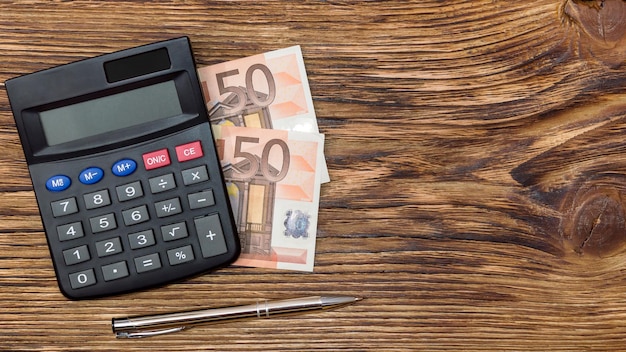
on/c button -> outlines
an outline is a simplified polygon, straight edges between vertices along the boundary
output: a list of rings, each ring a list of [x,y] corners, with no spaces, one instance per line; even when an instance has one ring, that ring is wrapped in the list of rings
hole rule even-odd
[[[163,149],[147,153],[142,155],[144,163],[145,169],[149,170],[169,165],[170,161],[169,155],[167,149]]]
[[[189,143],[175,147],[177,156],[179,162],[182,162],[198,158],[203,156],[203,153],[200,141],[197,141]]]

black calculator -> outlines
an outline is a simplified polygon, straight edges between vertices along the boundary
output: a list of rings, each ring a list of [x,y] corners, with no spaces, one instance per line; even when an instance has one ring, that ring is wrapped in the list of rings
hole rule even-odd
[[[202,273],[233,262],[239,256],[239,242],[188,38],[183,37],[129,49],[67,64],[8,80],[6,87],[31,177],[59,286],[63,294],[70,299],[85,299],[133,291],[167,283]]]

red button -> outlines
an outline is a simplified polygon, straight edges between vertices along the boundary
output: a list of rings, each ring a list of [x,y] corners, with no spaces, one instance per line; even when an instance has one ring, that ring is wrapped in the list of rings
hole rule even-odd
[[[189,143],[175,147],[177,156],[179,162],[182,162],[202,157],[203,153],[200,141],[197,141]]]
[[[145,169],[148,170],[154,169],[169,165],[171,163],[167,149],[163,149],[155,151],[149,153],[143,154],[143,158]]]

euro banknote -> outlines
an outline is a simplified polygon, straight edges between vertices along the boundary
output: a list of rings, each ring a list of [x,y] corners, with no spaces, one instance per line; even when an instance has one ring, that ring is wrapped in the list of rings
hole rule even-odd
[[[272,130],[224,125],[214,125],[213,130],[232,208],[242,246],[242,252],[235,265],[309,271],[313,271],[314,263],[320,189],[320,157],[323,153],[324,138],[321,134],[281,130]]]
[[[319,133],[318,125],[300,45],[277,50],[199,68],[198,72],[211,124],[216,125],[225,125],[315,133]],[[325,161],[319,168],[321,173],[321,182],[330,181]]]

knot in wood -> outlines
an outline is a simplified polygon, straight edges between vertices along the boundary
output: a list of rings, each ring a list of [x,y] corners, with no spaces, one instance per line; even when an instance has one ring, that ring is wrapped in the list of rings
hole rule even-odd
[[[579,190],[573,200],[564,213],[561,231],[569,247],[578,254],[596,257],[606,257],[621,251],[626,244],[626,220],[623,194],[618,188],[604,184],[599,185],[589,185]]]
[[[563,6],[563,15],[571,23],[578,28],[579,34],[575,40],[579,41],[579,46],[588,50],[596,58],[612,66],[621,64],[626,58],[626,0],[566,0]]]

